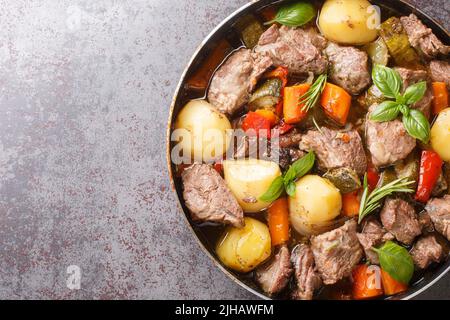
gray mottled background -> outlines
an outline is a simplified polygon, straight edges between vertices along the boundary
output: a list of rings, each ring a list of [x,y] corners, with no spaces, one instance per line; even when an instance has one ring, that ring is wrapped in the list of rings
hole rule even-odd
[[[196,47],[216,24],[247,1],[243,0],[158,0],[112,1],[0,0],[0,298],[107,298],[145,298],[244,299],[253,297],[224,276],[202,252],[181,217],[169,186],[165,163],[165,129],[171,97],[184,67]],[[412,2],[449,27],[450,2],[446,0]],[[71,265],[78,265],[82,271],[81,290],[71,290],[66,287],[67,269]],[[449,298],[450,277],[448,276],[421,298]]]

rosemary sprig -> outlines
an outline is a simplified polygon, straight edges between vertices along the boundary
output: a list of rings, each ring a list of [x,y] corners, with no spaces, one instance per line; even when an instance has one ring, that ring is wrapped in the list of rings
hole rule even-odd
[[[323,135],[323,132],[317,122],[314,116],[312,118],[313,123],[319,132]]]
[[[299,98],[299,105],[303,105],[302,110],[303,112],[307,112],[313,107],[316,105],[325,87],[327,80],[327,74],[321,74],[311,86],[308,91]]]
[[[407,186],[414,184],[414,181],[410,181],[406,178],[398,179],[378,188],[375,188],[369,195],[369,189],[367,179],[367,173],[364,178],[364,183],[363,185],[364,189],[361,200],[359,214],[359,223],[368,215],[374,211],[381,207],[380,201],[384,198],[394,193],[412,193],[415,191]]]

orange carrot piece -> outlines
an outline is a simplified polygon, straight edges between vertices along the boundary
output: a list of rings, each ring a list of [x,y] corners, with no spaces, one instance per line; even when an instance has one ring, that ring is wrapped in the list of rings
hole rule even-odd
[[[374,265],[370,266],[364,264],[356,266],[352,273],[353,281],[353,298],[357,300],[373,298],[380,296],[384,294],[383,287],[382,289],[381,271],[380,267]]]
[[[434,97],[433,102],[433,113],[436,115],[449,106],[448,99],[448,91],[446,85],[446,83],[442,82],[433,82],[432,84]]]
[[[284,90],[283,101],[284,99],[283,108],[283,112],[285,123],[290,124],[294,124],[298,123],[303,120],[307,116],[307,112],[303,111],[302,109],[304,105],[299,103],[300,97],[306,93],[311,86],[308,84],[301,84],[296,86],[290,87],[286,87]]]
[[[288,202],[286,198],[282,197],[275,201],[268,210],[268,221],[269,229],[273,246],[285,243],[289,240],[289,217]]]
[[[353,217],[358,215],[359,214],[360,202],[359,191],[355,191],[347,194],[343,194],[342,196],[343,206],[343,214],[348,217]]]
[[[321,98],[321,106],[323,107],[326,114],[341,125],[345,125],[346,124],[351,104],[351,95],[342,88],[333,84],[327,83],[323,91]]]
[[[387,272],[382,269],[381,270],[381,274],[384,291],[386,295],[394,295],[405,291],[408,289],[408,285],[399,282],[392,278]]]

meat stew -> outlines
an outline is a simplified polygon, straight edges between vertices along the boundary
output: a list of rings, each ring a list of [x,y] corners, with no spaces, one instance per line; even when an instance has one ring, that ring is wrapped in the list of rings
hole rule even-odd
[[[284,9],[284,5],[269,6],[246,17],[247,23],[237,23],[226,37],[228,55],[219,63],[209,79],[193,87],[186,84],[186,101],[207,101],[211,106],[191,109],[188,119],[177,120],[173,130],[190,126],[193,131],[198,121],[206,121],[208,128],[243,129],[245,141],[241,157],[223,156],[214,149],[208,156],[200,149],[200,156],[193,156],[196,147],[186,146],[196,164],[185,163],[177,165],[187,207],[198,229],[224,266],[273,298],[318,299],[350,298],[357,299],[378,298],[402,293],[419,278],[424,271],[448,259],[450,189],[445,171],[450,158],[448,154],[450,118],[448,106],[448,46],[440,40],[415,16],[403,16],[382,7],[380,31],[371,39],[358,39],[354,34],[348,40],[327,32],[325,12],[334,13],[338,1],[303,2],[313,6],[315,13],[310,20],[299,26],[286,25],[286,21],[265,25]],[[357,176],[355,190],[343,193],[336,182],[347,178]],[[391,97],[383,85],[390,76],[396,79],[388,88],[398,90]],[[369,281],[375,276],[380,278],[380,289]],[[429,214],[428,226],[421,225],[421,216]],[[253,140],[257,145],[257,153],[249,150]],[[407,102],[408,92],[417,97]],[[355,23],[363,18],[355,13]],[[399,259],[385,258],[392,255]],[[411,29],[411,23],[419,24]]]

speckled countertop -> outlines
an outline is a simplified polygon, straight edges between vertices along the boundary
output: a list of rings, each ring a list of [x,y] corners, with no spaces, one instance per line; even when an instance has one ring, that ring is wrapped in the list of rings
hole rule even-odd
[[[2,0],[0,4],[0,100],[0,298],[57,298],[110,299],[115,298],[172,299],[249,299],[254,297],[225,277],[203,253],[181,217],[169,185],[165,162],[165,130],[170,101],[181,73],[197,45],[222,20],[247,0],[139,0],[57,1]],[[450,2],[446,0],[416,0],[412,2],[449,27]],[[450,276],[447,276],[420,298],[449,298]]]

